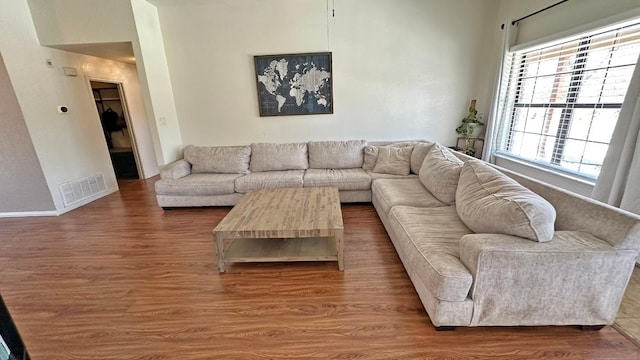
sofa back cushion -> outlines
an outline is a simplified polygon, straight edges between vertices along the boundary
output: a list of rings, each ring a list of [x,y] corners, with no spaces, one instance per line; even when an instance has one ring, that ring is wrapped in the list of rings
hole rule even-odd
[[[456,200],[456,191],[461,170],[464,163],[454,155],[445,147],[439,144],[435,144],[427,154],[419,171],[419,177],[420,181],[430,193],[440,201],[448,205],[453,205]]]
[[[456,206],[457,212],[463,222],[472,230],[477,233],[493,233],[513,235],[539,242],[549,241],[553,238],[556,213],[554,208],[549,202],[487,164],[479,160],[469,160],[464,165],[461,173],[456,196]]]
[[[373,171],[375,166],[379,147],[386,146],[392,146],[399,147],[412,146],[413,148],[411,153],[410,166],[411,173],[418,174],[426,155],[431,149],[435,143],[424,140],[417,141],[386,142],[368,142],[368,144],[364,150],[364,160],[363,169],[367,171]]]
[[[352,140],[350,141],[326,141],[316,142],[312,141],[308,143],[309,161],[309,168],[322,169],[334,169],[357,168],[362,167],[364,156],[364,148],[366,145],[366,140]]]
[[[379,173],[408,176],[410,172],[410,159],[413,148],[413,146],[398,147],[394,146],[384,146],[379,148],[373,172]],[[366,156],[366,148],[365,150],[365,158]]]
[[[373,171],[376,165],[376,161],[378,156],[379,149],[383,147],[394,147],[398,148],[405,147],[411,147],[411,159],[413,159],[413,152],[414,146],[418,142],[396,142],[398,143],[380,144],[374,145],[368,144],[364,149],[364,160],[362,168],[366,171]]]
[[[192,173],[234,173],[245,174],[249,173],[249,164],[251,152],[251,148],[247,146],[211,147],[205,147],[189,145],[184,148],[184,159],[192,165]]]
[[[292,170],[303,170],[308,168],[308,164],[307,143],[286,143],[282,144],[266,143],[255,143],[251,145],[251,157],[249,169],[253,172]]]

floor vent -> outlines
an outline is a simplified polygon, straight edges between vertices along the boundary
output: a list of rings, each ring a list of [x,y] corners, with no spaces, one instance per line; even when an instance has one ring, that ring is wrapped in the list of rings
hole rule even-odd
[[[106,190],[106,185],[103,174],[101,173],[80,179],[67,182],[58,186],[60,190],[65,207],[82,200],[91,197],[91,196]]]

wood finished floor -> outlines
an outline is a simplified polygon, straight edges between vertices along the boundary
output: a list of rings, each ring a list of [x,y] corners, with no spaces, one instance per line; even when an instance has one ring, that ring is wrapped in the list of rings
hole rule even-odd
[[[218,275],[211,229],[228,213],[229,208],[183,209],[164,212],[156,206],[151,181],[122,181],[120,191],[60,217],[0,219],[0,290],[33,360],[82,359],[275,359],[279,358],[352,359],[640,359],[640,349],[610,326],[600,331],[583,331],[571,327],[459,328],[452,332],[435,332],[373,208],[369,205],[343,205],[345,229],[345,272],[338,272],[336,263],[251,264],[231,266],[227,274]]]

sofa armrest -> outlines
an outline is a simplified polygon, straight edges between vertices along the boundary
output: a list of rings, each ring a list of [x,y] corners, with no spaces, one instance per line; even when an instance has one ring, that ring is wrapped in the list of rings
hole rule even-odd
[[[184,177],[191,174],[191,164],[185,160],[181,159],[171,163],[167,165],[161,170],[160,175],[161,179],[176,179]]]
[[[473,275],[474,281],[470,293],[475,306],[471,326],[486,325],[596,325],[611,324],[614,320],[635,263],[635,252],[628,250],[616,250],[605,241],[583,232],[571,231],[557,231],[550,243],[540,243],[510,235],[492,234],[473,234],[463,236],[460,241],[460,259]]]

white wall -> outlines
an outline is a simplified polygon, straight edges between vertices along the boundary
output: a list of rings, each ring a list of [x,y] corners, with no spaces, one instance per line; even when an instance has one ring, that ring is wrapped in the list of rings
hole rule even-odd
[[[0,53],[0,127],[4,136],[0,136],[0,175],[0,217],[7,212],[39,212],[56,210],[37,156],[27,129],[24,119],[2,58]]]
[[[160,147],[160,164],[166,164],[176,160],[182,158],[182,141],[172,86],[169,76],[169,71],[165,54],[162,32],[159,21],[156,7],[143,0],[131,0],[131,4],[137,32],[138,41],[134,43],[134,50],[139,68],[144,69],[141,73],[143,81],[147,85],[143,89],[148,99],[147,110],[154,120],[150,122],[156,135],[156,142]]]
[[[451,1],[429,0],[337,0],[335,18],[327,16],[327,2],[315,0],[232,0],[206,1],[188,0],[178,2],[160,1],[158,8],[182,136],[183,144],[243,144],[258,141],[288,142],[321,139],[367,139],[372,140],[422,138],[453,144],[457,124],[466,114],[469,101],[474,98],[485,104],[489,95],[478,91],[477,73],[486,67],[481,55],[486,21],[498,4],[492,0],[459,0]],[[334,115],[258,117],[253,55],[295,53],[327,50],[333,51]]]
[[[524,43],[558,33],[582,25],[630,10],[640,8],[640,0],[581,0],[579,1],[569,1],[533,17],[522,21],[518,26],[518,32],[515,43]],[[514,18],[519,18],[531,12],[548,6],[556,2],[555,0],[540,0],[534,1],[528,0],[502,1],[507,6],[509,15],[521,14]]]
[[[137,134],[149,138],[145,117],[136,83],[137,79],[135,67],[131,65],[63,51],[40,46],[26,0],[18,0],[4,3],[0,15],[0,48],[32,141],[57,211],[65,211],[58,187],[62,183],[98,173],[104,173],[108,191],[116,191],[117,185],[95,104],[86,76],[122,81],[131,105],[133,124]],[[62,66],[74,66],[80,74],[76,77],[64,76]],[[65,105],[71,110],[66,114],[58,114],[57,105]],[[48,68],[44,59],[52,59],[54,67]],[[148,165],[152,174],[154,164]]]
[[[81,77],[67,77],[62,74],[61,66],[79,65],[77,56],[70,55],[62,51],[41,47],[38,42],[27,4],[26,0],[5,2],[0,17],[0,44],[7,69],[30,134],[56,208],[59,210],[64,208],[57,186],[66,181],[80,178],[96,173],[104,173],[108,189],[113,190],[117,187],[108,152],[95,146],[96,143],[104,142],[99,123],[93,121],[97,115],[94,104],[87,99],[88,94],[86,84]],[[71,111],[64,115],[57,113],[56,105],[67,105]],[[51,58],[56,66],[52,70],[44,64],[47,58]]]
[[[131,8],[128,0],[28,0],[40,41],[42,45],[56,45],[130,41],[135,33],[135,27],[131,13]]]
[[[155,7],[142,0],[29,0],[30,5],[39,38],[42,45],[92,44],[99,43],[130,41],[134,50],[146,115],[152,142],[143,152],[147,153],[154,152],[157,164],[163,165],[180,157],[182,146],[173,97],[167,71],[166,62],[162,42],[162,37]],[[157,175],[145,169],[145,176]]]

